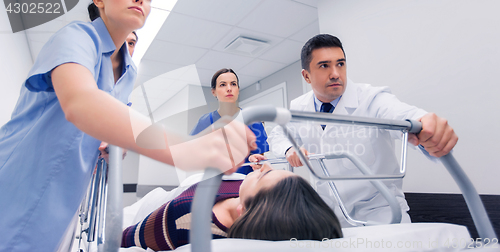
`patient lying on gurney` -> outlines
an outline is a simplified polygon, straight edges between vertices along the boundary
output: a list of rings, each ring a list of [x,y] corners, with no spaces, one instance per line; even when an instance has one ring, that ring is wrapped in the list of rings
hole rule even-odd
[[[338,238],[342,237],[342,232],[337,218],[334,213],[323,201],[306,180],[288,171],[280,170],[273,170],[269,164],[265,164],[260,168],[247,175],[244,180],[234,180],[222,181],[212,211],[212,233],[214,239],[227,237],[236,238],[271,240],[289,240],[293,238],[301,240],[317,240]],[[197,184],[194,184],[175,198],[155,210],[142,221],[123,230],[122,247],[138,246],[146,249],[148,247],[156,251],[161,250],[171,250],[189,243],[189,231],[191,224],[191,205]]]

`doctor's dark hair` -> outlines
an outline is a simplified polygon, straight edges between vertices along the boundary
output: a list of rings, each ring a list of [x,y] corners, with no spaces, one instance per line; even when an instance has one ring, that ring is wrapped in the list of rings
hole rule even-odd
[[[307,41],[303,47],[301,51],[301,61],[302,69],[309,71],[310,63],[312,59],[312,53],[315,49],[333,47],[337,47],[341,48],[343,52],[345,58],[345,52],[342,45],[341,41],[336,37],[329,34],[318,34]]]
[[[228,230],[228,237],[233,238],[237,238],[267,240],[277,241],[282,240],[289,240],[293,238],[300,240],[318,240],[340,238],[343,236],[340,224],[335,214],[321,198],[305,179],[299,176],[290,176],[279,181],[275,186],[261,190],[253,197],[243,202],[247,211],[238,218]]]
[[[228,72],[232,73],[236,76],[237,80],[238,87],[239,89],[239,79],[237,75],[232,69],[228,68],[225,68],[218,70],[213,76],[211,80],[211,87],[214,91],[216,88],[217,82],[216,84],[217,79],[221,74],[228,73]]]

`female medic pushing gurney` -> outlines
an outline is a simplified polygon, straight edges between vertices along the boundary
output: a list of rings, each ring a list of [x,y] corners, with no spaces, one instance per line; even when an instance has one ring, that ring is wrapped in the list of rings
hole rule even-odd
[[[0,129],[0,251],[56,251],[63,236],[83,197],[98,155],[99,143],[103,141],[131,150],[169,164],[185,169],[205,168],[209,164],[229,173],[235,170],[234,163],[241,163],[248,153],[248,143],[254,142],[254,135],[241,124],[234,122],[224,127],[224,133],[220,130],[200,138],[172,146],[173,137],[160,129],[153,139],[165,140],[151,146],[137,145],[135,140],[140,132],[149,126],[148,119],[124,105],[133,87],[137,72],[124,43],[128,34],[143,26],[151,8],[151,0],[93,0],[102,16],[91,23],[74,22],[55,33],[43,48],[22,87],[20,96],[10,121]],[[228,157],[227,140],[231,145],[232,158]]]

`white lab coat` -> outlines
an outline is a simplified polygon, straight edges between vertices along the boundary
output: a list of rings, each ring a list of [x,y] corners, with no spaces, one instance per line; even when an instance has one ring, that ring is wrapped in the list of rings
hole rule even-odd
[[[306,122],[288,124],[288,128],[294,135],[296,141],[310,152],[324,154],[344,150],[358,156],[371,169],[374,174],[395,174],[399,169],[399,163],[395,155],[394,138],[401,138],[401,132],[348,125],[327,125],[324,131],[319,123]],[[400,101],[390,92],[388,87],[376,87],[366,84],[358,84],[348,80],[346,90],[333,112],[334,114],[381,118],[397,120],[418,119],[428,112]],[[335,181],[336,186],[347,209],[354,219],[375,221],[389,223],[391,218],[391,212],[387,202],[383,197],[369,181],[354,180],[356,181]],[[324,200],[336,213],[343,227],[351,226],[345,221],[335,200],[326,182],[318,180],[311,175],[312,184]],[[277,156],[284,156],[286,150],[292,145],[286,138],[280,126],[277,126],[269,136],[271,151]],[[348,159],[336,159],[325,162],[331,174],[347,175],[352,174],[361,174]],[[403,214],[402,222],[409,222],[408,208],[402,189],[402,179],[383,181],[394,194],[400,203]],[[313,90],[291,101],[290,110],[315,112]],[[317,166],[313,161],[313,166]],[[321,174],[321,170],[316,170]]]

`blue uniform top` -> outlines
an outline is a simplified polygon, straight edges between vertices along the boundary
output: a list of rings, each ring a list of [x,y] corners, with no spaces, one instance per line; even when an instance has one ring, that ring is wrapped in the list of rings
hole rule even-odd
[[[100,141],[86,134],[67,121],[54,91],[51,80],[51,70],[64,63],[77,63],[87,68],[93,75],[99,89],[107,92],[126,104],[133,87],[137,72],[125,44],[120,49],[124,57],[122,76],[115,86],[111,60],[110,57],[116,48],[103,21],[99,18],[92,22],[73,22],[56,32],[43,47],[22,88],[19,99],[9,122],[0,128],[0,251],[55,251],[72,218],[76,213],[85,193],[98,157]]]
[[[259,122],[249,125],[249,127],[255,135],[256,139],[257,149],[250,152],[250,154],[261,154],[265,152],[269,151],[269,145],[267,142],[267,135],[264,128],[263,124]],[[215,122],[221,118],[220,114],[215,109],[215,111],[205,114],[201,116],[197,124],[193,129],[189,135],[195,135],[202,131]],[[235,172],[245,174],[247,174],[254,170],[249,166],[242,166]],[[245,160],[245,162],[248,162],[248,156]]]

